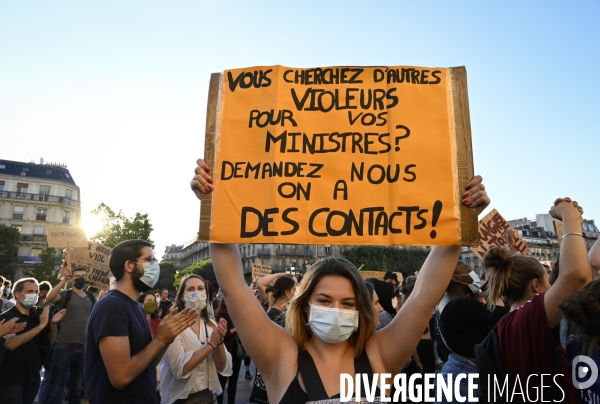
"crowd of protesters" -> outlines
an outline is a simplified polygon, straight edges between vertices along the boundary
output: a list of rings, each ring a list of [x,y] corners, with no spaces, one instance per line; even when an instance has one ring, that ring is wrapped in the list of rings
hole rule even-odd
[[[529,380],[532,375],[562,375],[549,395],[556,402],[598,402],[600,382],[577,391],[571,378],[570,361],[583,354],[600,364],[600,280],[593,281],[600,266],[600,243],[596,243],[588,254],[582,235],[582,208],[569,198],[559,198],[550,209],[552,216],[563,222],[564,232],[557,266],[546,269],[540,262],[504,247],[492,247],[484,256],[480,275],[459,259],[460,247],[434,247],[415,277],[387,271],[382,279],[363,279],[353,264],[340,257],[320,259],[301,277],[279,272],[257,280],[249,288],[244,278],[237,246],[211,243],[210,250],[220,290],[198,275],[183,276],[171,302],[168,289],[154,290],[161,270],[150,243],[141,239],[122,242],[113,249],[109,264],[117,286],[108,292],[86,286],[85,267],[63,268],[63,278],[55,285],[25,277],[13,283],[0,277],[0,402],[5,403],[62,403],[81,403],[84,398],[91,403],[223,403],[225,390],[229,404],[235,403],[238,376],[244,362],[246,379],[253,379],[251,403],[302,403],[340,398],[340,374],[425,374],[439,372],[445,379],[483,371],[476,352],[492,336],[496,336],[500,365],[510,379]],[[490,202],[480,177],[476,177],[466,186],[464,203],[481,213]],[[207,166],[200,160],[191,187],[198,194],[211,191]],[[536,395],[534,382],[525,387],[528,397]],[[394,387],[377,391],[377,396],[393,395]],[[467,378],[459,382],[462,395],[467,396]],[[249,374],[250,359],[257,365],[255,375]],[[460,402],[441,395],[437,402]]]

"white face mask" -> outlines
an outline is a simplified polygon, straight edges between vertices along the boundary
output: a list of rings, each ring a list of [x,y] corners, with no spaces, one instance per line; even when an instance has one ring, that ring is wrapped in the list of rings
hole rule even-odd
[[[308,325],[317,337],[327,343],[336,344],[346,340],[357,330],[359,315],[358,311],[333,308],[328,308],[310,304],[311,309],[309,316]]]
[[[198,311],[202,311],[207,305],[206,299],[207,295],[206,296],[206,291],[196,291],[184,294],[184,298],[186,307],[196,308]]]
[[[157,307],[159,306],[161,302],[161,298],[158,297],[154,300],[156,300]]]
[[[25,297],[21,302],[25,308],[29,309],[36,305],[38,301],[38,295],[36,294],[24,294]]]

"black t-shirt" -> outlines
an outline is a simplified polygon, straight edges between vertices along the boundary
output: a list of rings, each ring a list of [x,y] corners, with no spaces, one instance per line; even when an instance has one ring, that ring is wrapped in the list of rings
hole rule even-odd
[[[4,344],[0,344],[0,385],[4,386],[11,385],[21,385],[35,382],[40,380],[39,372],[51,345],[49,339],[50,319],[48,325],[31,340],[11,351],[5,348]],[[0,315],[0,321],[4,319],[7,321],[15,317],[18,317],[17,323],[26,322],[26,327],[16,335],[25,334],[40,324],[39,315],[43,310],[34,306],[30,311],[29,316],[23,315],[16,306]]]
[[[98,343],[100,338],[110,336],[129,336],[130,352],[131,356],[135,355],[147,346],[152,340],[151,330],[144,311],[138,303],[118,290],[111,290],[94,306],[87,325],[85,349],[85,370],[84,375],[86,396],[91,404],[102,403],[157,403],[156,388],[157,384],[156,369],[152,362],[127,386],[122,389],[117,389],[111,384],[100,352]]]
[[[486,305],[473,298],[460,298],[451,301],[446,305],[440,317],[440,330],[444,340],[452,351],[457,354],[469,358],[474,358],[473,349],[475,345],[480,343],[500,319],[509,311],[508,307],[503,307],[497,306],[493,312],[489,311]]]
[[[285,328],[286,314],[282,312],[274,307],[271,307],[267,312],[267,314],[271,320],[283,328]]]
[[[169,314],[172,304],[169,300],[165,301],[161,300],[160,304],[160,308],[162,308],[161,319],[165,317],[165,316]]]

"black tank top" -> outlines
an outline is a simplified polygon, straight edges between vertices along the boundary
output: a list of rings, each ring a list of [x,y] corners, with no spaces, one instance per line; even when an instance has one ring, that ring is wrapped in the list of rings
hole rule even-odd
[[[279,404],[304,404],[310,401],[316,401],[340,398],[338,393],[332,397],[328,397],[313,359],[307,351],[300,351],[298,359],[298,371],[302,376],[306,392],[301,388],[297,374],[290,384]],[[361,355],[354,360],[355,373],[364,373],[369,375],[369,379],[372,379],[372,371],[368,357],[363,348]],[[376,390],[376,398],[381,394],[378,387]]]

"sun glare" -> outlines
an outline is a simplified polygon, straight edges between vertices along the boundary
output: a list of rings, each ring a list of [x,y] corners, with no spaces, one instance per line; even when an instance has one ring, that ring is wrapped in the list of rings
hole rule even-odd
[[[98,215],[94,215],[90,213],[86,215],[82,215],[82,228],[84,229],[87,236],[89,238],[93,237],[99,231],[103,228],[103,224],[102,217]]]

